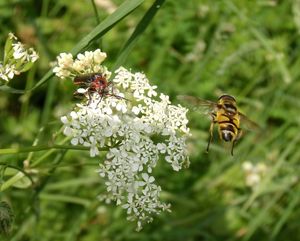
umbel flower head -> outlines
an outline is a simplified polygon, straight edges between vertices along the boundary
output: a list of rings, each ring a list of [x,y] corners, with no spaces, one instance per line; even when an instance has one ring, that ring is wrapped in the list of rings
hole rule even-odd
[[[20,42],[19,42],[14,34],[10,33],[6,41],[4,53],[4,59],[2,63],[0,60],[0,84],[5,84],[16,75],[18,75],[22,72],[24,72],[30,69],[35,61],[38,59],[38,55],[33,48],[27,48]]]
[[[253,163],[249,161],[245,161],[242,165],[242,168],[244,172],[245,176],[245,181],[246,185],[254,189],[258,187],[261,181],[266,175],[268,171],[268,168],[264,163],[260,162],[256,164],[253,164]]]
[[[127,210],[128,220],[136,221],[138,230],[142,228],[143,223],[152,221],[153,214],[158,214],[162,211],[170,209],[170,205],[162,201],[160,197],[162,190],[152,173],[159,161],[165,161],[170,164],[171,168],[176,171],[189,164],[187,153],[186,140],[189,135],[188,121],[186,117],[187,109],[179,105],[172,105],[167,95],[157,93],[157,87],[150,85],[149,81],[143,73],[133,73],[122,67],[115,71],[115,77],[111,80],[113,84],[114,94],[121,97],[109,96],[101,96],[96,92],[88,96],[84,102],[76,105],[73,111],[61,118],[64,125],[64,134],[70,138],[73,145],[82,145],[90,148],[90,156],[95,158],[103,147],[108,147],[105,160],[100,160],[98,174],[105,179],[106,193],[101,194],[100,198],[108,202],[114,201],[118,205]],[[80,69],[83,73],[84,67],[81,70],[78,66],[89,66],[91,71],[100,70],[100,74],[108,74],[106,68],[99,65],[104,60],[100,57],[96,62],[95,55],[105,57],[105,54],[97,50],[93,52],[87,52],[83,55],[79,55],[74,62],[71,54],[61,54],[58,58],[58,65],[54,70],[58,77],[72,77]]]

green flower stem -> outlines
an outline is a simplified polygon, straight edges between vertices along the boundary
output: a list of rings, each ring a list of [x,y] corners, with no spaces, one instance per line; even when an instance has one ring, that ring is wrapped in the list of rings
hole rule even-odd
[[[32,168],[36,166],[50,155],[57,149],[68,150],[68,149],[77,150],[89,150],[89,147],[76,146],[64,145],[53,144],[51,145],[31,146],[31,147],[16,148],[0,149],[0,155],[3,154],[14,154],[18,153],[35,152],[37,151],[50,150],[47,152],[42,156],[34,162],[32,164],[30,167]],[[7,189],[11,186],[12,186],[26,176],[27,176],[23,171],[19,171],[13,176],[8,180],[0,186],[0,191],[3,191]],[[107,148],[102,148],[101,151],[106,151],[109,149]],[[65,139],[63,142],[66,141]]]
[[[33,164],[29,166],[35,166],[41,162],[46,158],[52,154],[55,150],[56,149],[51,149],[39,158],[33,162]],[[39,140],[41,135],[42,135],[43,129],[43,127],[38,134],[38,137],[37,135],[35,142],[34,140],[33,146],[37,146]],[[65,138],[61,141],[60,140],[59,145],[63,145],[68,141],[71,139],[67,137]],[[34,153],[35,152],[30,152],[28,156],[29,157],[31,158],[29,159],[27,159],[29,162],[32,157]],[[59,134],[62,130],[62,127],[59,132]]]
[[[25,92],[25,94],[20,98],[22,98],[21,105],[21,115],[20,119],[25,119],[28,113],[29,107],[29,103],[31,95],[31,92]],[[36,70],[36,66],[33,66],[33,67],[28,73],[26,81],[26,85],[25,89],[27,90],[32,88],[33,84],[33,81]]]
[[[11,154],[21,153],[34,152],[47,150],[58,149],[63,149],[82,150],[89,150],[90,148],[91,147],[76,146],[68,145],[64,145],[51,144],[47,145],[34,146],[26,147],[20,147],[14,148],[0,149],[0,155]]]
[[[22,172],[20,171],[18,172],[12,177],[5,182],[1,185],[0,190],[1,192],[7,189],[11,186],[13,185],[25,176],[26,175]]]
[[[100,19],[96,4],[95,5],[95,0],[91,0],[91,2],[94,12],[95,18],[98,26],[99,22],[100,24]]]

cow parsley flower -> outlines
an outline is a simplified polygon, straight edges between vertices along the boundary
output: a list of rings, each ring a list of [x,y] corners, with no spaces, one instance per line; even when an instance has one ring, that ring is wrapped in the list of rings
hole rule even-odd
[[[259,185],[261,181],[265,176],[268,170],[268,167],[263,163],[252,164],[250,161],[247,161],[243,163],[242,168],[245,174],[245,181],[246,185],[254,189]]]
[[[111,81],[113,85],[113,90],[116,96],[101,96],[96,92],[86,96],[86,100],[76,106],[73,111],[61,118],[64,128],[64,134],[69,137],[72,145],[81,145],[90,147],[90,156],[97,156],[102,147],[108,147],[105,160],[100,160],[98,172],[101,177],[105,179],[106,193],[101,194],[99,198],[109,203],[113,201],[127,211],[128,219],[137,223],[137,230],[141,229],[143,224],[152,221],[153,216],[170,209],[170,204],[163,202],[160,197],[162,189],[153,174],[153,170],[159,161],[166,161],[174,171],[178,171],[189,164],[186,141],[190,134],[186,117],[187,109],[181,106],[172,105],[167,95],[157,93],[157,86],[152,86],[146,76],[142,73],[133,73],[122,67],[115,71],[115,76]],[[54,71],[58,77],[66,76],[64,71],[69,71],[68,77],[72,78],[79,69],[79,65],[88,67],[90,72],[94,74],[94,69],[98,68],[102,74],[110,74],[106,68],[100,65],[106,56],[97,50],[77,56],[76,60],[72,61],[69,54],[61,54],[58,58],[58,64]],[[82,68],[81,72],[86,71]]]
[[[0,80],[1,78],[0,84],[4,84],[14,77],[14,75],[18,75],[22,72],[24,72],[30,69],[35,61],[38,59],[38,55],[33,48],[26,48],[22,43],[18,41],[17,37],[10,32],[6,41],[4,55],[4,59],[2,63],[0,60]]]
[[[74,78],[75,76],[87,74],[97,73],[101,73],[109,78],[111,74],[106,67],[100,64],[105,60],[107,54],[98,49],[95,51],[85,51],[83,55],[81,53],[77,55],[75,61],[71,53],[61,53],[57,58],[57,63],[56,67],[54,67],[53,71],[58,77],[63,79],[66,78]]]

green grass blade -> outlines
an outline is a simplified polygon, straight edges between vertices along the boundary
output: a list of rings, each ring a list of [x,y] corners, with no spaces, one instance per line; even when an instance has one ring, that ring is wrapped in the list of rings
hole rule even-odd
[[[243,21],[249,25],[249,31],[252,32],[253,36],[255,36],[257,40],[261,43],[263,47],[275,56],[276,52],[273,47],[270,40],[259,30],[253,26],[247,16],[242,13],[235,4],[231,1],[224,1],[225,4]],[[283,80],[285,84],[290,84],[292,80],[288,68],[282,60],[276,57],[275,62],[282,76]]]
[[[98,39],[111,29],[112,27],[124,18],[134,10],[141,4],[142,4],[144,0],[127,0],[113,13],[104,20],[98,25],[87,35],[72,49],[71,53],[75,55],[76,54],[85,48],[95,40]]]
[[[149,25],[154,17],[165,1],[166,0],[156,0],[143,17],[128,40],[125,44],[121,51],[117,60],[113,68],[113,72],[115,70],[123,64],[130,53],[132,49],[136,43],[138,39],[143,33]]]
[[[75,197],[77,196],[72,196],[60,194],[54,194],[46,193],[42,193],[41,195],[40,193],[40,198],[43,200],[58,202],[64,202],[76,204],[81,205],[87,207],[89,206],[91,202],[89,200],[81,198]]]
[[[247,233],[242,240],[245,241],[246,241],[250,240],[253,235],[261,228],[264,227],[264,224],[267,223],[270,218],[270,214],[272,207],[274,207],[278,201],[284,194],[285,193],[277,193],[274,197],[268,204],[264,206],[264,208],[256,217],[252,219],[248,227]]]
[[[299,191],[299,190],[295,192],[293,191],[292,193],[293,197],[290,202],[288,206],[285,210],[283,214],[282,214],[275,227],[271,235],[271,238],[273,241],[278,234],[282,228],[286,223],[289,217],[292,215],[295,208],[299,203],[300,198]]]

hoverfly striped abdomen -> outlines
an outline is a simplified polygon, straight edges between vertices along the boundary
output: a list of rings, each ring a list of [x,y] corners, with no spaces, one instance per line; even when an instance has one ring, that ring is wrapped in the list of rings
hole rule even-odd
[[[218,102],[219,110],[217,113],[217,119],[219,126],[219,132],[220,138],[227,142],[232,142],[237,140],[239,135],[240,127],[240,122],[235,100],[232,96],[226,95],[224,95],[219,98]]]
[[[220,128],[221,138],[222,139],[227,142],[228,142],[232,141],[234,137],[238,134],[238,130],[237,127],[232,124],[233,123],[227,122],[229,123],[219,123]]]

